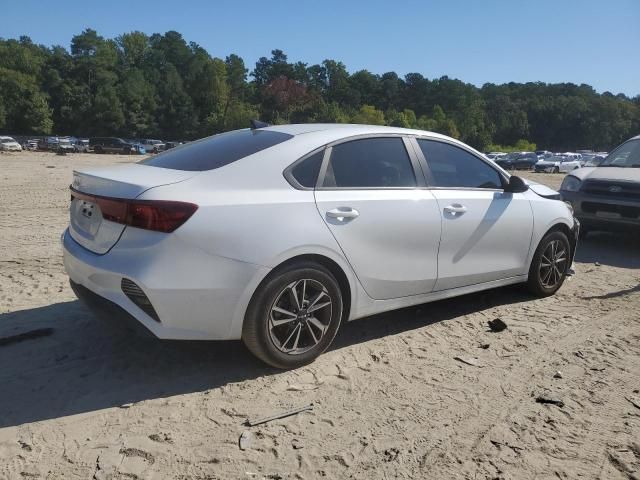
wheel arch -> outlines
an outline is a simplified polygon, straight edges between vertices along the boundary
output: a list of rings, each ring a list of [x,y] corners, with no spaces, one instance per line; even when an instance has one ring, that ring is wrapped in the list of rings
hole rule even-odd
[[[351,283],[344,269],[334,260],[325,255],[314,253],[297,254],[283,261],[273,268],[262,280],[256,288],[251,298],[250,302],[252,301],[257,291],[269,280],[274,276],[279,274],[282,270],[296,263],[305,261],[315,263],[324,267],[333,275],[338,283],[342,295],[343,307],[343,320],[348,320],[350,315],[353,295]]]
[[[346,260],[337,259],[319,252],[295,251],[285,257],[281,257],[273,263],[271,268],[263,270],[246,290],[244,295],[244,300],[240,301],[236,308],[229,335],[229,339],[240,339],[245,319],[246,313],[258,290],[270,279],[288,266],[296,262],[305,261],[315,262],[330,271],[337,281],[343,296],[343,321],[348,321],[353,313],[354,309],[357,304],[358,289],[357,280]]]

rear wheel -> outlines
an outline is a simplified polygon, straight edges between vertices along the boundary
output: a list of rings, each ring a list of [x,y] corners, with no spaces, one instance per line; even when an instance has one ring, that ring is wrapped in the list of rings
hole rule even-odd
[[[301,262],[291,265],[278,272],[262,284],[254,295],[246,314],[242,336],[243,342],[252,353],[265,362],[275,367],[285,369],[296,368],[310,363],[329,347],[333,340],[341,323],[342,311],[342,296],[338,283],[330,272],[320,265],[312,262]]]
[[[561,287],[566,277],[566,273],[570,267],[570,244],[565,234],[559,231],[555,231],[548,234],[542,239],[535,253],[530,267],[527,285],[530,292],[537,296],[544,297],[552,295]]]
[[[553,172],[554,173],[559,173],[559,167],[554,167]]]

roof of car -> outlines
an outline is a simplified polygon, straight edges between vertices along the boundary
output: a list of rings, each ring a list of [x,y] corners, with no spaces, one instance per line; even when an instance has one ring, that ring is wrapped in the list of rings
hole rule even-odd
[[[335,132],[337,137],[343,137],[366,134],[386,133],[395,134],[404,134],[438,136],[444,138],[448,138],[443,135],[435,133],[417,130],[395,127],[372,125],[350,124],[342,124],[338,123],[328,124],[316,123],[318,124],[298,124],[276,125],[262,128],[262,129],[275,131],[285,133],[292,135],[298,135],[316,132]]]

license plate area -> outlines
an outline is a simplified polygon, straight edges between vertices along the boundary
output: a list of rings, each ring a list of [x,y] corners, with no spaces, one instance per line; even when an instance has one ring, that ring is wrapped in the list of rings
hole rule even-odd
[[[82,198],[74,198],[71,205],[71,222],[75,229],[84,235],[90,237],[94,237],[97,233],[102,221],[102,215],[98,204]]]

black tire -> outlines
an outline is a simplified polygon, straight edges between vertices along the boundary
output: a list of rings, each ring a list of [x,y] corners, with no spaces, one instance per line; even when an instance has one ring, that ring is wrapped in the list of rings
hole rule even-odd
[[[95,148],[94,146],[94,152],[97,154],[101,154],[105,152],[101,146],[96,146]]]
[[[559,231],[555,231],[545,235],[539,244],[534,255],[530,266],[527,284],[528,290],[533,294],[540,297],[545,297],[553,295],[562,285],[566,277],[566,272],[570,268],[571,252],[571,248],[568,240],[565,234]],[[549,262],[550,256],[550,245],[555,242],[556,246],[560,247],[564,253],[564,262],[557,261],[561,258],[559,249],[557,259],[553,259]],[[545,265],[550,265],[550,267],[545,267]]]
[[[552,174],[553,173],[557,173],[555,174],[559,173],[559,167],[554,167]]]
[[[247,348],[257,357],[271,366],[282,369],[293,369],[310,363],[314,360],[330,346],[337,333],[341,323],[343,307],[341,290],[336,280],[329,270],[319,264],[308,261],[301,261],[290,265],[267,277],[255,292],[246,313],[243,326],[242,339]],[[325,304],[324,295],[328,296],[331,304],[321,308],[323,312],[313,315],[315,323],[305,319],[304,314],[308,317],[307,308],[296,310],[291,293],[291,285],[297,292],[308,285],[310,297],[317,296],[316,305]],[[273,318],[276,313],[271,309],[281,306],[276,302],[291,301],[291,307],[284,310],[293,312],[298,316],[293,320],[288,320],[289,316],[283,315],[278,319]],[[306,343],[300,352],[284,353],[288,345],[294,346],[293,341],[297,346],[299,340]],[[325,330],[318,330],[313,326],[321,323]],[[301,297],[306,298],[304,294],[297,293],[295,298]],[[279,320],[283,325],[272,325]],[[298,336],[286,342],[291,335]],[[323,321],[319,320],[319,314],[323,315]],[[322,298],[324,302],[319,302],[317,298]],[[308,303],[310,313],[312,304]],[[277,345],[279,336],[281,345]]]

